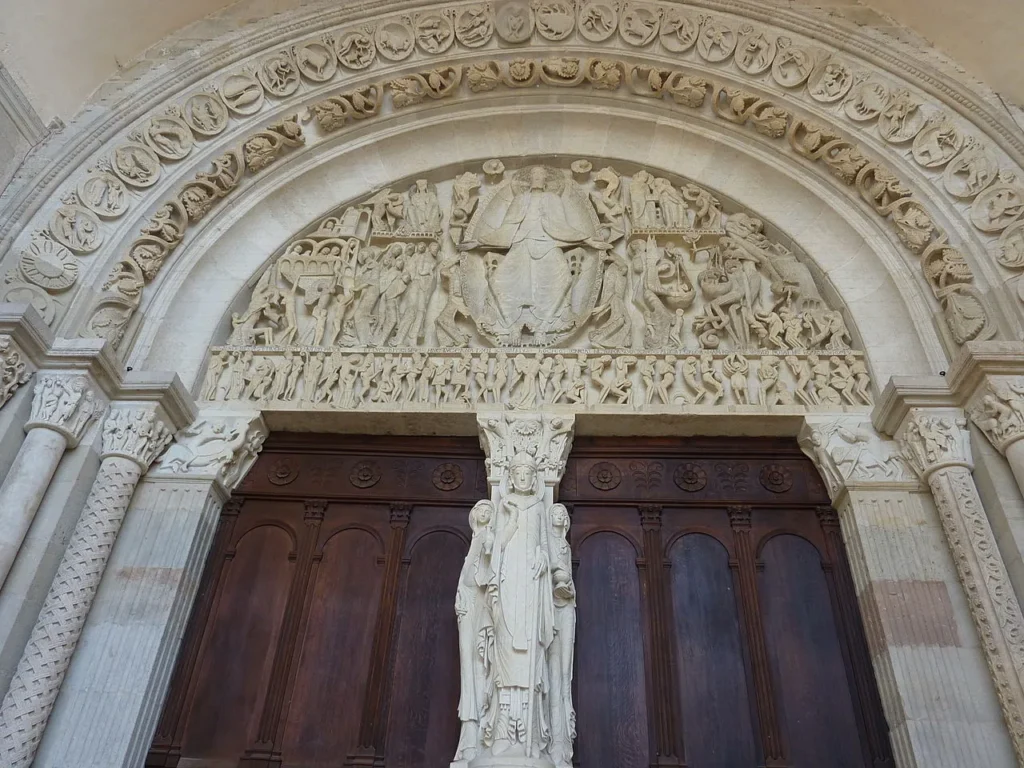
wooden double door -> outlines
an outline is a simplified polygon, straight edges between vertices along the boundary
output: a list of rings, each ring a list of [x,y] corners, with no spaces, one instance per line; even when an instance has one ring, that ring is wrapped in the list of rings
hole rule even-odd
[[[575,681],[577,714],[576,762],[584,768],[792,766],[796,768],[891,766],[891,752],[836,517],[816,472],[791,441],[700,439],[577,439],[558,496],[570,508],[578,607]],[[222,516],[146,766],[178,766],[446,768],[458,743],[458,645],[453,600],[469,541],[468,510],[487,493],[483,457],[475,439],[297,437],[274,436]]]

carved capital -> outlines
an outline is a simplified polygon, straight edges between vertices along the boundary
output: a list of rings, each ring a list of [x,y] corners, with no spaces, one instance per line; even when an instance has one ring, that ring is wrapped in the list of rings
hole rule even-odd
[[[305,511],[304,518],[307,522],[314,521],[322,521],[326,512],[329,502],[325,500],[305,500]]]
[[[56,431],[64,436],[72,448],[80,441],[90,423],[102,412],[104,406],[98,399],[89,379],[81,375],[57,374],[46,373],[39,376],[35,386],[31,415],[25,429],[29,430],[35,428],[46,428]]]
[[[116,407],[111,410],[103,424],[102,447],[102,457],[119,456],[135,462],[145,471],[160,453],[164,451],[173,439],[173,433],[157,414],[155,408],[151,407]]]
[[[752,507],[741,505],[728,506],[728,512],[731,528],[736,531],[750,531],[752,524]]]
[[[244,498],[232,497],[223,504],[221,515],[224,517],[236,517],[239,515],[244,504]]]
[[[158,461],[153,470],[157,473],[178,476],[189,476],[199,479],[217,480],[230,490],[237,486],[255,461],[267,436],[266,425],[257,413],[203,413],[196,422],[179,432],[175,441]]]
[[[20,386],[28,381],[32,373],[27,360],[10,335],[0,335],[0,408],[6,403]]]
[[[900,450],[907,464],[925,481],[936,471],[946,467],[957,466],[973,468],[969,442],[969,435],[965,428],[967,422],[958,411],[912,408],[897,434]]]
[[[827,506],[820,506],[816,508],[816,514],[823,529],[830,530],[837,530],[841,527],[838,514],[834,508]]]
[[[641,526],[644,531],[657,531],[661,529],[662,525],[662,506],[658,504],[643,504],[638,507],[641,520]]]
[[[801,429],[798,438],[801,449],[813,461],[823,480],[832,499],[836,499],[842,490],[862,486],[918,485],[917,478],[911,470],[896,443],[881,436],[870,422],[860,417],[849,418],[807,419]]]
[[[968,411],[970,418],[997,450],[1004,454],[1009,446],[1024,436],[1024,377],[990,377],[976,399],[975,403]]]
[[[477,417],[481,441],[487,460],[489,480],[492,485],[497,485],[505,475],[514,457],[520,454],[526,454],[532,457],[546,485],[553,488],[558,484],[565,470],[566,461],[571,448],[575,419],[573,415],[558,415],[542,413],[508,413],[496,411],[478,413]]]
[[[406,528],[410,521],[412,510],[412,504],[397,502],[390,505],[390,510],[389,521],[392,528]]]

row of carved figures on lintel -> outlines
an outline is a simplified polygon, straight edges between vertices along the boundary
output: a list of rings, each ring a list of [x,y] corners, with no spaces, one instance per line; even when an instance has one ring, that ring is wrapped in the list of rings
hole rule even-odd
[[[377,406],[384,410],[398,405],[461,408],[483,403],[505,403],[523,410],[547,405],[594,406],[618,405],[638,408],[657,405],[870,406],[871,381],[863,355],[855,352],[760,354],[752,359],[739,353],[650,354],[562,351],[508,353],[483,349],[456,352],[296,349],[269,351],[264,349],[222,347],[213,349],[200,394],[204,400],[284,403],[341,410]]]

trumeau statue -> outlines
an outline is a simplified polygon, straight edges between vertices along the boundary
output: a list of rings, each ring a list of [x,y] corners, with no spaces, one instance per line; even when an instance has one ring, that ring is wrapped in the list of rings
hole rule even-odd
[[[301,402],[326,407],[389,407],[392,403],[467,404],[494,397],[528,408],[547,404],[646,405],[653,399],[636,363],[653,355],[662,373],[653,392],[662,404],[731,402],[767,405],[867,405],[870,383],[862,354],[851,349],[851,337],[841,313],[828,306],[809,268],[786,246],[769,238],[762,220],[743,211],[727,212],[713,194],[690,182],[679,184],[643,168],[627,175],[580,158],[565,168],[536,164],[509,170],[496,158],[441,183],[424,179],[371,193],[366,200],[336,212],[287,246],[256,282],[247,306],[236,308],[227,347],[214,350],[203,389],[209,399]],[[577,368],[591,376],[581,391],[570,374]],[[335,395],[349,375],[358,388]],[[480,358],[486,350],[507,350],[507,356]],[[551,356],[536,355],[544,347],[555,348]],[[462,363],[459,348],[469,349],[470,357]]]
[[[470,515],[472,542],[459,581],[455,606],[458,621],[461,671],[459,714],[462,729],[452,768],[481,768],[485,766],[528,766],[540,768],[570,768],[576,719],[571,696],[573,651],[575,635],[575,594],[568,541],[569,516],[565,506],[553,503],[553,488],[564,469],[572,425],[569,419],[533,414],[514,417],[498,413],[479,416],[487,452],[492,497],[476,503]]]

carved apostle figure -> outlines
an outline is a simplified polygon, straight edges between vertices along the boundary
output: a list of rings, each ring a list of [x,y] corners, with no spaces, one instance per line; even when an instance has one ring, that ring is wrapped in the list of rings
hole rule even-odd
[[[458,622],[461,669],[461,686],[458,713],[462,725],[455,761],[467,761],[477,756],[480,744],[480,722],[486,715],[493,692],[494,628],[489,600],[493,599],[494,576],[491,566],[494,544],[494,506],[490,500],[480,500],[473,508],[470,514],[472,541],[460,576],[455,605]]]
[[[554,638],[549,655],[551,668],[551,692],[552,732],[550,754],[557,768],[572,768],[572,747],[576,734],[576,717],[572,699],[572,681],[576,619],[576,595],[572,572],[572,560],[568,537],[570,518],[567,508],[561,504],[554,504],[550,509],[551,535],[549,539],[550,547],[550,571],[553,590],[554,612]]]

